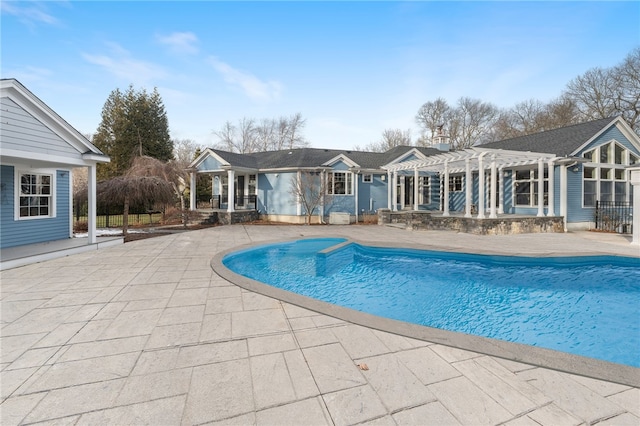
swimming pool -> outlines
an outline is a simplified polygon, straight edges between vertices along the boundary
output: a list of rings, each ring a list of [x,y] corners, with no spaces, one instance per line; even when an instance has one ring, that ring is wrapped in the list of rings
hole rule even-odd
[[[536,258],[484,255],[364,246],[338,238],[324,238],[265,245],[225,255],[222,262],[230,270],[247,277],[295,293],[378,316],[420,325],[561,351],[640,368],[640,324],[638,310],[640,303],[640,259],[611,256]]]

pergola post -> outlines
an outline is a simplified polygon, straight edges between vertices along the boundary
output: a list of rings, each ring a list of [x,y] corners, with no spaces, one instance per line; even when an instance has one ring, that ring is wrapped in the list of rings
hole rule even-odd
[[[505,189],[504,182],[504,167],[503,169],[502,167],[498,169],[498,186],[499,190],[498,213],[499,215],[504,214],[504,187]]]
[[[485,174],[484,170],[483,157],[486,154],[483,152],[478,158],[478,171],[479,175],[478,196],[478,212],[477,219],[485,219],[485,202],[484,198],[485,192]]]
[[[548,207],[547,216],[555,216],[555,189],[554,187],[555,183],[554,168],[554,160],[549,160],[548,165]]]
[[[234,212],[234,203],[235,185],[235,181],[234,183],[235,177],[234,170],[229,170],[227,171],[228,179],[228,197],[227,201],[228,205],[227,211],[231,213],[232,212]]]
[[[471,213],[472,203],[472,198],[473,182],[470,160],[469,158],[465,158],[465,162],[465,217],[469,218],[473,215]]]
[[[496,159],[495,155],[492,155],[491,164],[491,171],[490,194],[490,213],[489,218],[497,218],[496,208],[497,200],[496,193],[497,185],[497,172]]]
[[[390,183],[392,186],[392,211],[397,211],[397,181],[398,175],[397,171],[394,170],[392,174],[392,179]]]
[[[419,172],[417,167],[415,167],[414,170],[414,210],[419,210],[419,176]]]
[[[388,203],[387,208],[392,210],[392,198],[393,194],[392,179],[392,173],[389,169],[387,172],[387,176],[388,188],[387,187]]]
[[[544,217],[544,164],[543,159],[538,159],[538,184],[537,182],[538,189],[538,204],[537,217]]]
[[[568,209],[567,204],[567,190],[568,186],[567,181],[567,164],[561,164],[560,171],[560,214],[563,218],[563,222],[564,232],[567,232],[567,213]]]
[[[445,160],[444,165],[444,173],[443,186],[444,184],[443,193],[443,216],[450,216],[449,207],[449,177],[448,160]]]

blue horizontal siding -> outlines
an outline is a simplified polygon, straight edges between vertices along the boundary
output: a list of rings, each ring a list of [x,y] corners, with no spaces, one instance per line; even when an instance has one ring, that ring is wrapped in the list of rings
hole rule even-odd
[[[2,165],[0,169],[1,194],[0,199],[0,223],[1,227],[0,238],[0,248],[4,248],[69,238],[70,234],[70,220],[69,216],[70,198],[69,171],[56,170],[56,189],[54,202],[56,203],[56,217],[52,218],[21,220],[14,220],[15,197],[14,166]]]

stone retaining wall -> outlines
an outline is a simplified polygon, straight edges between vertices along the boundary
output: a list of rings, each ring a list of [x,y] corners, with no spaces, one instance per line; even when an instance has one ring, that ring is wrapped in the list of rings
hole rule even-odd
[[[378,224],[400,224],[409,229],[444,230],[450,230],[481,235],[503,235],[527,233],[564,233],[563,217],[507,216],[491,219],[466,218],[461,216],[451,216],[445,217],[425,211],[411,211],[393,212],[388,209],[378,209]]]

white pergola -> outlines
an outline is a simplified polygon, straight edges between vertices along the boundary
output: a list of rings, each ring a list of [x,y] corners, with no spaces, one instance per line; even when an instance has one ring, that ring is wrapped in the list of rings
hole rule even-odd
[[[399,172],[414,171],[414,210],[418,210],[418,195],[419,187],[417,183],[420,171],[428,171],[440,174],[443,187],[443,216],[449,216],[449,175],[464,172],[466,177],[465,194],[465,217],[472,217],[472,172],[478,172],[479,182],[477,218],[485,219],[485,174],[488,169],[491,177],[489,191],[490,203],[489,218],[497,218],[498,214],[504,214],[504,190],[499,191],[500,197],[497,201],[497,185],[503,186],[503,169],[537,165],[538,169],[538,206],[537,216],[544,216],[544,168],[546,164],[549,168],[548,179],[548,209],[547,216],[554,216],[554,165],[561,165],[560,183],[561,191],[560,214],[566,218],[566,174],[567,166],[576,163],[580,159],[558,157],[554,154],[523,151],[514,151],[476,147],[462,150],[434,155],[423,159],[419,159],[387,165],[383,167],[387,172],[390,184],[388,190],[388,207],[392,210],[397,210],[397,184]]]

